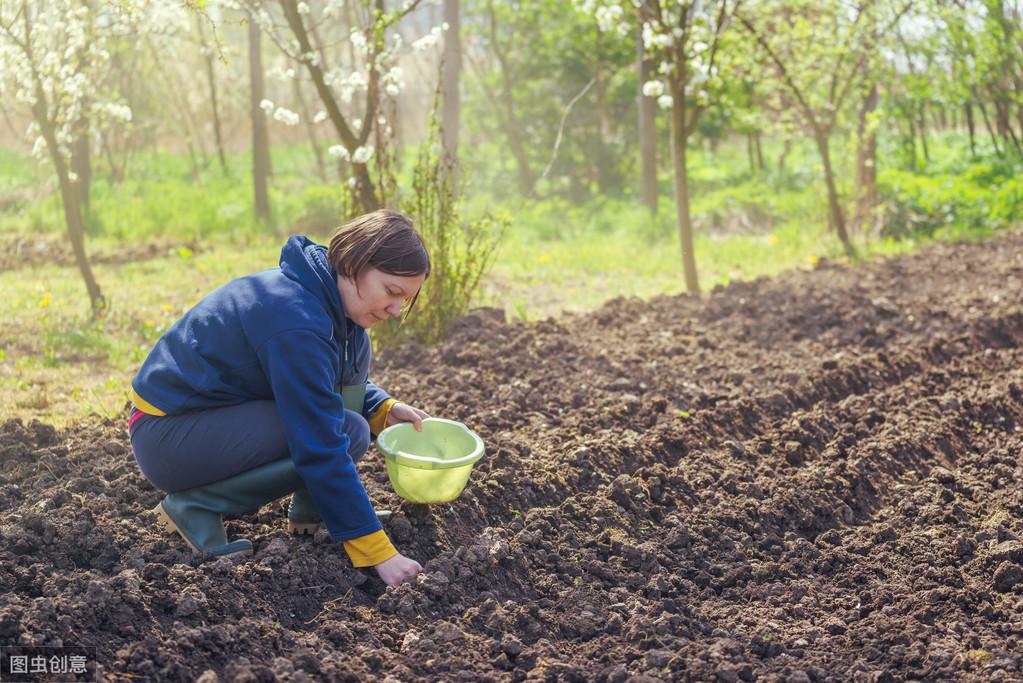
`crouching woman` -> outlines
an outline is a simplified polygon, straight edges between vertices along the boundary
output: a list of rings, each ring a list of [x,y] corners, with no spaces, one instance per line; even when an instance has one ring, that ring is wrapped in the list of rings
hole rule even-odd
[[[372,354],[366,329],[411,309],[430,270],[429,255],[410,219],[395,211],[378,211],[355,219],[337,230],[326,248],[296,235],[284,244],[278,267],[233,280],[204,297],[158,340],[133,381],[129,431],[136,460],[147,481],[167,494],[155,510],[164,525],[180,534],[194,551],[223,555],[251,555],[253,543],[246,539],[228,541],[221,516],[251,511],[291,493],[287,525],[292,533],[311,533],[323,523],[334,540],[341,542],[355,566],[373,567],[390,586],[417,575],[422,566],[397,552],[383,530],[355,467],[374,435],[393,423],[412,422],[418,430],[426,412],[395,400],[368,379]]]

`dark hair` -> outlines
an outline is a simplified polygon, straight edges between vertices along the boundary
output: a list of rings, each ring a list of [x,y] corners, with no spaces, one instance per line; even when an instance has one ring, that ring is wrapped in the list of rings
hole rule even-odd
[[[431,268],[430,259],[422,238],[416,230],[410,217],[386,208],[357,217],[336,229],[330,240],[327,253],[328,264],[340,275],[355,281],[367,270],[373,268],[392,275],[402,276],[429,275]],[[413,307],[418,297],[417,291],[405,314]]]

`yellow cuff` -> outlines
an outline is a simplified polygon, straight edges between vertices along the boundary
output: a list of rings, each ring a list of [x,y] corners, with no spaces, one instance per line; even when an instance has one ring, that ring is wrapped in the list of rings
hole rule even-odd
[[[373,435],[378,435],[387,425],[387,418],[390,411],[393,406],[399,402],[396,399],[391,398],[384,400],[371,415],[368,421],[369,426]]]
[[[129,392],[129,399],[138,410],[149,415],[158,416],[165,416],[166,412],[154,406],[137,394],[133,387],[130,387]]]
[[[383,530],[342,542],[344,547],[349,556],[354,567],[364,567],[373,566],[391,558],[398,554]]]

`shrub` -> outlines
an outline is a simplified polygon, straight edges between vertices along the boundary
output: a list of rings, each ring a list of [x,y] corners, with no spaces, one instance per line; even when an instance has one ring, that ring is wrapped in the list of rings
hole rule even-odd
[[[373,338],[381,346],[388,346],[409,338],[428,343],[440,342],[452,321],[468,312],[480,280],[491,264],[502,235],[509,222],[505,215],[486,212],[481,217],[467,221],[462,219],[449,168],[440,155],[437,128],[434,124],[431,136],[423,143],[412,176],[412,194],[401,207],[414,218],[430,253],[431,273],[423,288],[415,309],[404,322],[392,320],[373,329]]]

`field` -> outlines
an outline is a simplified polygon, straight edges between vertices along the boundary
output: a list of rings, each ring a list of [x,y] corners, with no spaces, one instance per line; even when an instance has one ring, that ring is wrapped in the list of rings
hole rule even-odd
[[[489,447],[462,497],[447,505],[404,504],[390,491],[380,457],[370,453],[361,466],[373,501],[396,511],[386,527],[397,547],[426,566],[415,583],[388,589],[372,574],[354,569],[325,535],[298,541],[284,536],[282,502],[228,522],[229,534],[253,538],[257,552],[249,561],[195,560],[179,539],[161,534],[147,512],[161,497],[136,471],[122,420],[85,421],[63,430],[13,419],[0,426],[0,642],[94,645],[106,680],[603,680],[783,681],[1020,680],[1023,675],[1023,489],[1023,234],[1014,231],[984,243],[933,245],[916,253],[847,267],[822,258],[814,268],[717,288],[708,297],[616,298],[594,312],[535,322],[510,321],[496,308],[474,312],[436,349],[406,344],[380,356],[373,377],[399,398],[476,428]]]

